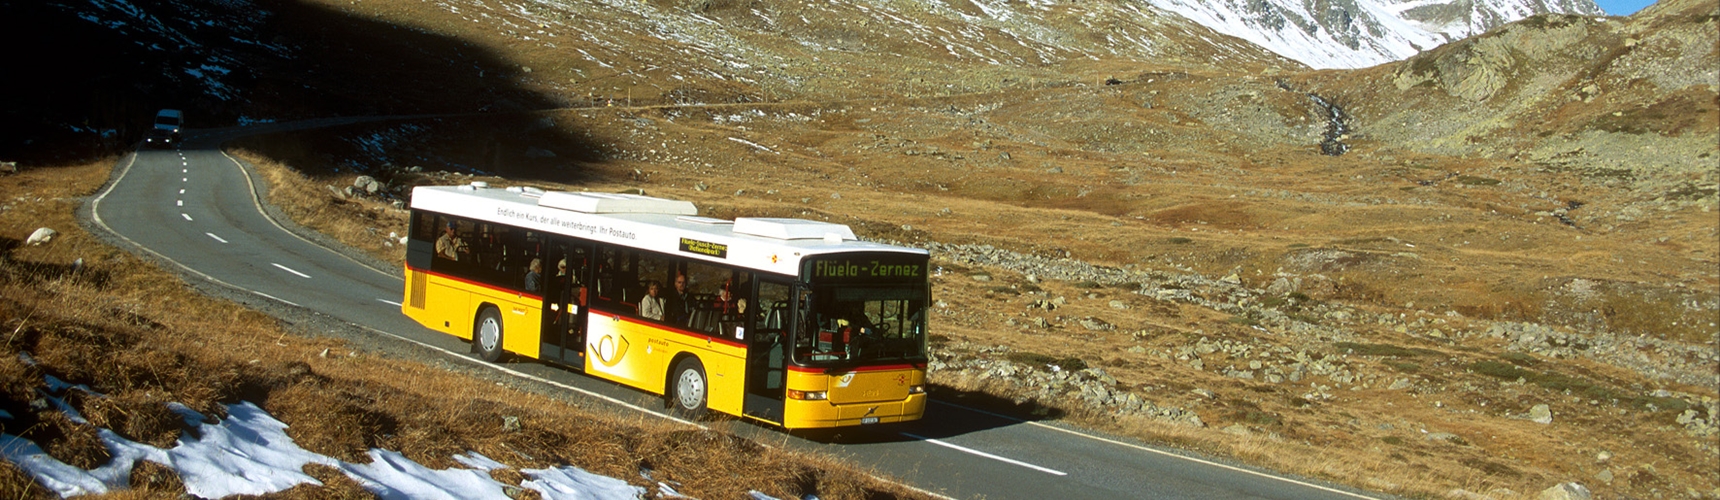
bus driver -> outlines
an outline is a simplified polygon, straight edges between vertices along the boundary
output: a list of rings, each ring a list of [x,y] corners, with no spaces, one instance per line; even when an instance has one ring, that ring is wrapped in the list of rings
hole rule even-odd
[[[460,260],[459,253],[468,253],[469,249],[463,240],[456,235],[456,224],[453,222],[448,222],[445,227],[445,232],[436,242],[436,254],[443,258],[456,261]]]

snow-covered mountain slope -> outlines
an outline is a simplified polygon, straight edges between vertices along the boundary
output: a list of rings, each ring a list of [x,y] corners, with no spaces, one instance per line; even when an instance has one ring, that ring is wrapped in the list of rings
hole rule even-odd
[[[1316,68],[1359,68],[1402,59],[1442,44],[1485,32],[1506,23],[1542,13],[1604,15],[1594,0],[1146,0],[1156,7],[1182,15],[1213,30],[1251,41],[1277,53]]]

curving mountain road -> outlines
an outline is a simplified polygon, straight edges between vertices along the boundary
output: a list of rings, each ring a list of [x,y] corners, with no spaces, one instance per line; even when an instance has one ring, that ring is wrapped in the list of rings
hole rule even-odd
[[[260,180],[249,167],[219,151],[220,142],[241,135],[360,121],[338,119],[190,133],[182,150],[141,150],[120,160],[109,187],[91,199],[86,207],[96,229],[131,246],[127,249],[176,265],[182,274],[361,327],[390,342],[406,342],[444,352],[446,360],[478,364],[463,341],[421,327],[399,312],[403,283],[398,270],[379,269],[296,235],[268,216],[259,201]],[[819,442],[756,426],[735,424],[730,429],[757,441],[845,456],[932,493],[958,498],[1194,498],[1349,499],[1379,496],[1277,475],[1052,424],[1025,421],[934,399],[923,422],[915,427],[870,433],[844,443]],[[487,365],[513,376],[554,385],[612,405],[662,416],[655,396],[529,361]]]

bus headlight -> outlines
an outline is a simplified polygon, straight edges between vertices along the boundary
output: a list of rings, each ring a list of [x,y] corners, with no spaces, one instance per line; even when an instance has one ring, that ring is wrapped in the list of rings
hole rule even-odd
[[[828,400],[828,395],[826,391],[810,391],[788,390],[787,394],[790,399],[814,401],[812,400]]]
[[[909,387],[909,394],[922,394],[926,393],[924,385],[913,385]]]

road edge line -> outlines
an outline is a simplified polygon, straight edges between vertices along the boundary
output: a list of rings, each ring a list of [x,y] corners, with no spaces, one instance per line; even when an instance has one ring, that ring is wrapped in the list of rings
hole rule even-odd
[[[244,163],[227,152],[222,144],[217,144],[214,149],[238,168],[246,180],[253,203],[259,214],[277,228],[293,237],[310,244],[324,249],[348,261],[389,278],[404,280],[401,276],[372,266],[335,249],[306,238],[287,228],[274,217],[269,212],[264,206],[257,188],[257,182],[253,178],[251,170],[246,168]]]

